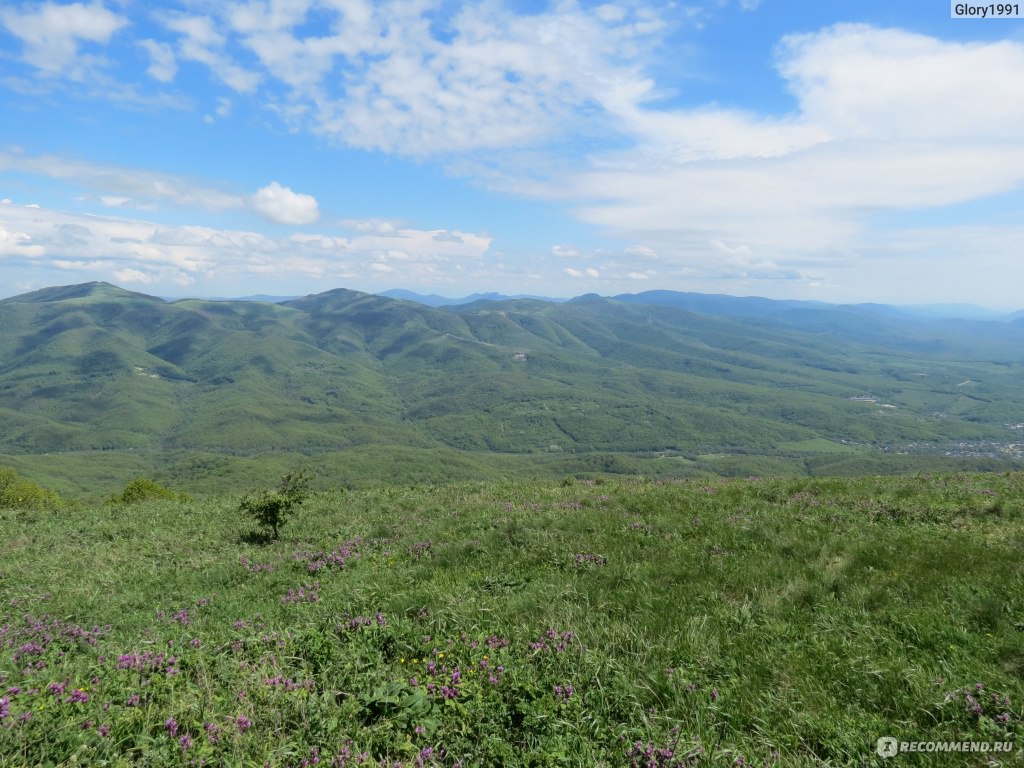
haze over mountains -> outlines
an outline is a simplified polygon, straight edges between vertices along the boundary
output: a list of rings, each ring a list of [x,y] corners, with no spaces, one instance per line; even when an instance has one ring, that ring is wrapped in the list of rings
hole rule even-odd
[[[303,460],[340,482],[413,481],[534,473],[625,472],[678,475],[882,470],[909,461],[896,455],[1016,460],[1024,422],[1024,320],[932,319],[881,306],[845,306],[657,291],[607,298],[591,295],[560,302],[504,297],[440,307],[342,289],[281,302],[188,300],[167,301],[102,283],[49,288],[0,301],[0,462],[80,489],[100,466],[112,478],[147,472],[199,488],[248,482],[275,467]]]

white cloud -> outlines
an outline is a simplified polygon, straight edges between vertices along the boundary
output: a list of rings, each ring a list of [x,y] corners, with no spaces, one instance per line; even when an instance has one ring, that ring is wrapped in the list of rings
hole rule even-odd
[[[577,248],[570,246],[564,246],[555,244],[550,248],[552,255],[561,258],[576,258],[582,254]]]
[[[106,9],[102,3],[97,2],[87,5],[82,3],[60,4],[46,2],[33,6],[13,7],[0,11],[0,23],[21,40],[24,48],[23,59],[48,75],[64,74],[72,79],[83,79],[85,72],[96,62],[81,53],[79,49],[82,43],[106,44],[116,32],[128,24],[127,19]]]
[[[1024,121],[1024,82],[1011,74],[1024,71],[1024,43],[1009,41],[978,43],[949,42],[897,29],[880,29],[860,24],[842,24],[819,32],[785,37],[778,50],[779,69],[799,101],[803,117],[838,138],[865,138],[925,141],[932,140],[1018,138]]]
[[[717,239],[712,239],[709,244],[715,249],[722,253],[732,255],[741,255],[745,256],[751,253],[750,247],[744,244],[734,246],[730,246]]]
[[[149,54],[150,62],[147,72],[151,77],[161,82],[167,83],[173,81],[178,71],[178,65],[172,48],[168,44],[149,39],[140,40],[138,45]]]
[[[0,208],[0,260],[6,271],[29,259],[39,269],[54,269],[62,273],[53,280],[88,279],[106,279],[159,286],[186,285],[202,281],[206,285],[222,284],[227,291],[240,280],[255,276],[274,281],[274,285],[303,276],[335,281],[368,280],[381,272],[401,275],[404,280],[437,280],[444,270],[479,269],[492,240],[485,235],[449,230],[459,237],[439,240],[434,236],[446,230],[397,229],[389,235],[376,233],[358,234],[350,238],[301,233],[277,239],[255,231],[223,229],[192,225],[172,226],[127,217],[87,215],[12,204]]]
[[[649,97],[652,85],[637,66],[665,26],[656,14],[635,4],[605,5],[589,10],[569,1],[536,14],[517,14],[498,1],[458,5],[445,20],[443,34],[433,24],[441,11],[431,3],[285,0],[226,3],[215,15],[162,14],[161,21],[176,37],[176,56],[206,65],[215,76],[240,93],[249,93],[266,84],[270,107],[296,127],[310,128],[352,146],[418,156],[530,145],[557,136],[577,134],[601,137],[602,112],[614,113],[616,103]],[[303,28],[315,6],[320,34],[307,34]]]
[[[250,199],[250,206],[262,216],[276,223],[298,225],[316,222],[320,215],[317,200],[312,196],[293,192],[290,188],[281,186],[276,180],[258,190]]]
[[[154,282],[154,275],[135,269],[127,268],[129,269],[121,269],[113,271],[113,276],[118,283],[122,283],[133,284],[133,283],[146,285]]]
[[[399,231],[402,227],[401,222],[385,219],[344,219],[339,222],[341,226],[346,229],[363,233],[372,233],[384,235],[389,235]]]
[[[477,259],[487,252],[493,240],[489,236],[452,230],[453,237],[438,239],[436,235],[447,230],[423,230],[407,227],[391,227],[377,230],[357,228],[362,222],[353,222],[349,228],[361,233],[352,238],[297,233],[289,239],[307,248],[328,252],[373,254],[376,258],[393,259],[397,258],[430,260],[441,259]]]
[[[660,111],[638,104],[623,110],[624,124],[635,141],[633,148],[592,156],[590,170],[575,174],[570,186],[577,199],[592,201],[578,207],[580,217],[616,235],[631,238],[656,251],[660,263],[703,279],[820,281],[853,295],[871,295],[867,280],[845,265],[863,260],[882,245],[870,235],[877,215],[955,205],[1024,187],[1024,84],[1017,74],[1024,70],[1024,44],[1009,41],[967,44],[944,42],[927,36],[860,25],[840,25],[815,33],[785,38],[778,50],[779,70],[797,99],[797,110],[782,118],[712,108]],[[876,277],[889,268],[876,262]],[[986,257],[981,250],[973,256],[976,264]]]
[[[431,2],[365,2],[358,0],[240,0],[230,3],[182,2],[174,9],[152,12],[165,36],[149,35],[135,42],[148,58],[147,75],[161,83],[172,83],[182,62],[196,62],[238,94],[259,95],[261,103],[295,128],[311,129],[350,146],[416,156],[447,154],[463,156],[476,150],[526,148],[564,137],[603,141],[626,110],[654,95],[654,85],[641,68],[667,26],[657,11],[631,2],[588,8],[574,2],[557,3],[538,13],[520,14],[499,0],[485,0],[442,8]],[[26,50],[36,64],[62,73],[78,55],[78,40],[105,41],[128,21],[97,4],[45,5],[38,11],[8,11],[1,17],[26,40]],[[308,25],[315,16],[316,32]]]
[[[602,21],[609,23],[621,22],[627,15],[627,10],[620,6],[612,4],[604,4],[595,9],[596,16]]]
[[[177,53],[180,58],[197,62],[206,66],[224,83],[239,93],[250,93],[255,91],[261,80],[261,75],[235,63],[229,53],[223,49],[228,39],[216,29],[214,20],[210,17],[174,14],[163,16],[165,27],[179,35],[177,49]]]
[[[99,195],[102,203],[108,206],[145,208],[155,203],[171,203],[178,206],[198,208],[214,212],[244,207],[244,197],[217,190],[185,177],[139,170],[54,156],[40,155],[36,156],[13,152],[0,151],[0,171],[12,171],[35,174],[80,185]]]
[[[227,98],[221,97],[213,114],[207,114],[204,118],[204,122],[210,124],[214,123],[219,119],[224,119],[230,115],[233,107],[232,101]]]
[[[24,232],[10,231],[4,228],[4,222],[0,219],[0,257],[9,256],[18,256],[26,258],[34,258],[44,255],[44,247],[32,243],[32,239],[30,235]]]
[[[624,252],[626,256],[647,260],[657,259],[657,253],[652,249],[643,245],[634,245],[626,248]]]

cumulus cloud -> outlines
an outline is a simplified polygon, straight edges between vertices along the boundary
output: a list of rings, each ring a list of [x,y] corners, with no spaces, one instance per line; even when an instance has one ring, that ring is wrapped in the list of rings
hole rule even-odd
[[[63,74],[75,79],[80,79],[93,62],[81,53],[80,46],[84,43],[106,44],[116,32],[128,24],[127,19],[106,9],[102,3],[96,2],[88,5],[81,3],[61,4],[45,2],[39,5],[10,7],[0,11],[0,23],[23,43],[23,59],[44,73],[51,75]]]
[[[317,200],[313,196],[297,193],[273,180],[269,185],[258,190],[250,199],[250,205],[258,213],[267,219],[280,224],[298,225],[314,223],[319,219],[320,213]]]

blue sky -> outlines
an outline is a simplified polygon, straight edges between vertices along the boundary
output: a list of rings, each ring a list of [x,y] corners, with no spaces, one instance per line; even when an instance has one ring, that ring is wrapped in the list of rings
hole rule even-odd
[[[451,296],[483,291],[561,296],[666,289],[842,302],[972,302],[1000,310],[1024,306],[1024,20],[953,20],[945,2],[694,0],[690,2],[364,2],[360,0],[96,0],[92,2],[4,2],[0,19],[0,297],[57,284],[102,280],[161,296],[299,295],[342,286],[372,292],[396,287]]]

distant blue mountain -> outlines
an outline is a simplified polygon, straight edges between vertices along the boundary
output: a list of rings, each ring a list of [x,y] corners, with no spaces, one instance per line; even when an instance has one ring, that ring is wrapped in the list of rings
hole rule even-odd
[[[960,303],[947,303],[945,304],[936,304],[901,306],[895,308],[907,313],[920,317],[940,319],[995,320],[1011,320],[1021,312],[1009,314],[992,310],[972,304]]]
[[[520,294],[514,295],[506,295],[493,292],[477,293],[462,297],[456,298],[445,297],[434,294],[425,295],[402,289],[392,289],[376,294],[385,297],[415,302],[426,306],[435,307],[463,305],[481,301],[505,301],[515,299],[533,299],[557,303],[565,302],[565,299],[544,297]]]

